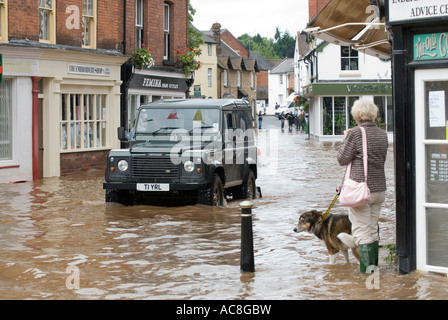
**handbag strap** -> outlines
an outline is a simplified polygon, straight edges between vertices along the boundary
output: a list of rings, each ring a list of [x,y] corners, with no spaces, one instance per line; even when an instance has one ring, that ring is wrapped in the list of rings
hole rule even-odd
[[[367,139],[365,130],[366,129],[360,126],[360,127],[362,134],[362,140],[363,154],[363,158],[364,172],[365,182],[367,182],[367,175],[368,169],[367,165],[368,163],[367,144]],[[345,178],[345,179],[349,179],[350,175],[352,162],[351,161],[347,167]]]

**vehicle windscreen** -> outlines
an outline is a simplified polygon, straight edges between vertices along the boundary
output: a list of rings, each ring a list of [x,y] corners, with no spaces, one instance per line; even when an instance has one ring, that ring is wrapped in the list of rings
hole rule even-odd
[[[150,134],[154,135],[165,134],[171,134],[172,131],[178,129],[182,129],[192,133],[193,129],[202,131],[206,130],[211,133],[218,133],[220,130],[220,110],[216,109],[180,108],[178,109],[154,108],[141,109],[136,126],[135,134]]]

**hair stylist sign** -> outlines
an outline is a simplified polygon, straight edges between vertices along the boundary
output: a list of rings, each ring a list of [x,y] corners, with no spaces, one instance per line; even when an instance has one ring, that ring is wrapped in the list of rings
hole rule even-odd
[[[388,0],[389,10],[389,18],[388,22],[392,23],[405,21],[410,22],[417,20],[433,19],[440,17],[448,17],[448,0]]]

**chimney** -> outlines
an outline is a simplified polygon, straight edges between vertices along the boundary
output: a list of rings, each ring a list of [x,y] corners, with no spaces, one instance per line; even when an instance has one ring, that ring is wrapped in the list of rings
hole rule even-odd
[[[214,23],[212,26],[213,40],[216,41],[218,46],[220,45],[220,39],[221,29],[221,25],[218,23]]]

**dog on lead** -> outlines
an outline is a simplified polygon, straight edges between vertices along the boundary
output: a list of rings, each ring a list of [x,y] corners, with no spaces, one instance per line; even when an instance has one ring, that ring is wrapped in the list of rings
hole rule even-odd
[[[294,229],[295,233],[305,232],[313,234],[323,242],[329,253],[331,264],[335,264],[340,251],[342,252],[347,263],[349,263],[348,249],[350,249],[359,262],[359,251],[358,251],[351,235],[351,223],[347,215],[341,214],[334,215],[330,213],[327,216],[323,221],[319,222],[324,213],[313,210],[301,214],[297,225]]]

